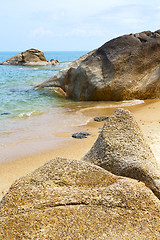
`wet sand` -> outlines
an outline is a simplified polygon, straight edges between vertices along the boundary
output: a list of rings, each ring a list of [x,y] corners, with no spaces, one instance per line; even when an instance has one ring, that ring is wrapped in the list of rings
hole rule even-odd
[[[33,152],[30,156],[23,155],[23,150],[20,158],[16,160],[14,159],[7,162],[0,163],[0,200],[13,182],[17,179],[21,177],[34,170],[48,161],[56,157],[62,157],[80,159],[91,148],[98,136],[101,128],[103,127],[104,122],[97,122],[93,121],[93,117],[100,116],[111,115],[117,107],[107,109],[104,104],[100,104],[100,107],[96,106],[90,107],[83,109],[79,110],[85,118],[89,117],[90,121],[85,125],[78,125],[71,128],[65,129],[65,131],[57,132],[56,136],[58,140],[52,148],[46,150],[38,154]],[[130,110],[134,115],[140,127],[158,162],[160,165],[160,100],[148,100],[143,103],[138,105],[125,107],[123,108]],[[71,137],[73,133],[78,131],[86,131],[91,134],[88,138],[84,139],[75,139]]]

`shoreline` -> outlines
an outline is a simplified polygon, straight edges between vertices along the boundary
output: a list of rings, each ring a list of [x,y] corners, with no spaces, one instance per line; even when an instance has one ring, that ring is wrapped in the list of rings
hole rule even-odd
[[[83,108],[78,111],[83,113],[83,115],[90,118],[91,120],[85,125],[72,126],[71,130],[68,128],[69,131],[65,131],[57,132],[56,135],[60,140],[61,144],[45,151],[45,150],[40,153],[32,154],[29,156],[20,157],[19,159],[7,162],[0,163],[0,199],[2,198],[9,188],[12,183],[17,179],[33,171],[48,161],[56,157],[74,158],[79,159],[87,153],[92,146],[96,140],[99,134],[100,128],[102,128],[105,122],[97,122],[93,121],[93,118],[97,116],[102,116],[106,115],[106,111],[110,116],[117,107],[109,108],[108,109],[104,106],[98,107],[98,105],[93,107]],[[160,99],[153,100],[147,100],[141,104],[130,106],[123,106],[123,108],[127,109],[132,112],[138,123],[148,144],[153,152],[156,158],[158,163],[160,164],[160,113]],[[78,131],[87,131],[92,135],[85,139],[75,139],[71,137],[73,133],[72,129],[73,130]]]

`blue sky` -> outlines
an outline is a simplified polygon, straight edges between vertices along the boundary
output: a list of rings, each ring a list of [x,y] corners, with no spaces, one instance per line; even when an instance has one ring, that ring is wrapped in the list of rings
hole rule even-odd
[[[154,0],[150,1],[142,0],[100,0],[96,1],[90,0],[29,0],[25,1],[19,0],[8,0],[0,2],[0,28],[1,32],[0,43],[0,51],[22,51],[33,47],[45,51],[52,51],[91,50],[97,48],[107,41],[115,37],[125,34],[134,33],[146,30],[154,31],[160,28],[160,0]]]

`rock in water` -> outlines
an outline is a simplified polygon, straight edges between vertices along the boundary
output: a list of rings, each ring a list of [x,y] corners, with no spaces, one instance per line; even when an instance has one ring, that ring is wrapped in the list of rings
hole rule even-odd
[[[10,115],[12,113],[8,112],[4,112],[0,113],[0,115]]]
[[[35,65],[40,66],[52,64],[52,63],[47,61],[44,55],[44,53],[39,50],[35,49],[30,49],[16,55],[5,61],[1,63],[0,64],[5,65]],[[53,58],[52,61],[53,63]]]
[[[55,66],[55,65],[59,63],[59,61],[57,60],[51,59],[50,61],[51,65]]]
[[[160,30],[153,32],[147,31],[136,34],[125,35],[114,39],[106,43],[99,48],[85,55],[74,62],[72,64],[68,69],[51,78],[40,85],[42,87],[47,87],[51,86],[56,87],[61,87],[68,97],[72,99],[83,100],[113,100],[136,99],[134,98],[142,99],[155,98],[160,97]]]
[[[146,142],[140,129],[136,121],[131,113],[127,110],[117,109],[111,117],[106,122],[97,140],[91,149],[83,158],[83,160],[91,162],[117,175],[133,178],[144,182],[156,195],[160,200],[160,170],[157,162],[150,148]]]
[[[116,176],[99,167],[80,160],[71,160],[58,158],[49,162],[32,173],[20,179],[13,184],[8,192],[3,199],[0,205],[0,240],[19,239],[46,239],[67,240],[88,239],[92,240],[99,239],[103,240],[110,239],[122,239],[126,240],[135,239],[152,239],[158,239],[160,235],[160,203],[157,197],[143,183],[136,180]]]

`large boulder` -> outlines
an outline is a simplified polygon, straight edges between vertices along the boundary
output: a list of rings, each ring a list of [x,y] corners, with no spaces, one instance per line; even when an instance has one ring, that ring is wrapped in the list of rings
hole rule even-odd
[[[72,65],[66,70],[51,78],[40,85],[40,87],[61,87],[68,97],[72,99],[83,100],[117,100],[132,99],[136,98],[143,99],[160,97],[160,30],[153,32],[147,31],[136,34],[125,35],[114,39],[106,43],[99,48],[85,55],[81,58],[72,63]]]
[[[13,184],[8,192],[3,199],[0,205],[0,240],[19,239],[52,239],[61,240],[94,239],[92,240],[121,239],[127,240],[134,239],[159,239],[160,233],[160,202],[150,189],[146,187],[143,183],[136,180],[116,176],[99,167],[80,160],[71,160],[58,158],[49,162],[32,173],[20,179]]]
[[[36,65],[40,66],[52,64],[54,60],[52,58],[50,62],[45,59],[44,53],[39,50],[35,49],[30,49],[16,55],[5,61],[1,63],[0,64],[3,65]],[[58,62],[54,63],[54,65]]]
[[[140,129],[133,115],[127,110],[121,109],[117,109],[112,116],[108,118],[98,138],[93,146],[89,151],[82,159],[93,163],[117,175],[122,176],[133,178],[144,182],[156,195],[160,200],[160,169],[158,164],[150,148],[146,142]]]

